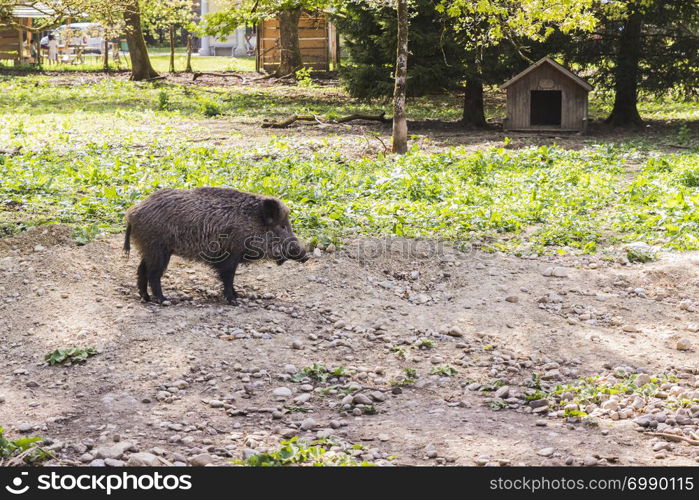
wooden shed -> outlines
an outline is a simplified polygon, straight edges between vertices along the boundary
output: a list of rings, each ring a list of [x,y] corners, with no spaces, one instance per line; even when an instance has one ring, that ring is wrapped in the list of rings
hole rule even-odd
[[[24,62],[33,62],[34,60],[31,54],[32,33],[26,30],[20,28],[20,26],[25,26],[30,27],[32,23],[32,17],[17,17],[12,20],[17,25],[13,26],[0,26],[0,60],[13,60],[16,64]]]
[[[545,57],[500,86],[507,91],[507,116],[503,125],[503,129],[514,131],[559,131],[582,132],[586,130],[588,119],[588,93],[593,87],[577,75],[548,57]]]
[[[304,66],[319,71],[329,71],[332,65],[333,69],[337,67],[339,54],[339,40],[336,27],[328,21],[324,13],[315,13],[303,12],[299,20],[299,45]],[[279,45],[279,19],[269,19],[264,21],[258,26],[256,50],[256,71],[264,70],[268,72],[274,72],[282,60]]]

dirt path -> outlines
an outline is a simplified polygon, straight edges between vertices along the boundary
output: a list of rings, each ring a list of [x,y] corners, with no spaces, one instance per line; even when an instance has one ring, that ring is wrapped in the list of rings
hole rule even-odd
[[[0,422],[13,437],[25,432],[49,438],[58,458],[89,464],[118,464],[136,450],[162,457],[169,463],[222,464],[277,445],[281,439],[297,435],[311,438],[331,436],[340,443],[365,445],[353,453],[374,463],[419,464],[615,464],[696,465],[699,447],[646,436],[634,419],[652,412],[656,429],[691,436],[699,426],[699,328],[695,304],[699,304],[699,254],[665,254],[659,262],[631,266],[594,257],[525,259],[474,252],[468,255],[397,240],[390,245],[374,240],[352,241],[335,253],[324,252],[306,264],[254,264],[240,270],[235,287],[247,297],[237,309],[223,304],[214,276],[202,267],[174,259],[163,285],[173,304],[165,307],[139,303],[135,288],[135,259],[123,260],[118,236],[75,247],[65,227],[39,227],[11,239],[0,240],[0,354],[6,362],[0,367]],[[634,413],[614,420],[607,409],[590,425],[536,410],[523,397],[533,373],[545,374],[549,386],[591,375],[611,373],[620,367],[628,373],[674,373],[667,402],[678,394],[687,402],[682,410],[654,397]],[[43,362],[44,353],[74,345],[95,347],[101,352],[82,365],[50,367]],[[329,368],[342,367],[349,375],[335,381],[302,380],[290,376],[316,363]],[[458,371],[452,377],[430,373],[446,364]],[[416,371],[415,383],[391,384],[406,377],[406,367]],[[688,350],[677,350],[680,339],[694,345]],[[486,391],[493,381],[508,391]]]

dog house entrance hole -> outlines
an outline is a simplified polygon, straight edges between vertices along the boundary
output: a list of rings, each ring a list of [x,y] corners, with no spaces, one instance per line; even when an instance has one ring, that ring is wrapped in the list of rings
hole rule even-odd
[[[559,90],[531,90],[530,118],[531,125],[554,126],[561,126],[562,98],[562,92]]]

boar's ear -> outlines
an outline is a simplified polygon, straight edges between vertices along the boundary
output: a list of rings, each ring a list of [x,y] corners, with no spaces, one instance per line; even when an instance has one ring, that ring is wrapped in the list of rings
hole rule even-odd
[[[280,220],[281,216],[281,207],[278,201],[273,199],[264,199],[262,205],[262,213],[263,219],[266,225],[272,225],[276,222]]]

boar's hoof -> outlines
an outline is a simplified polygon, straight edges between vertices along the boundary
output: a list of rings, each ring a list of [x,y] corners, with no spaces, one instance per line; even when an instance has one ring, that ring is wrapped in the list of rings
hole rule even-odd
[[[155,297],[151,300],[155,303],[158,304],[162,304],[167,301],[170,300],[163,296],[158,296],[160,297]]]
[[[237,306],[239,305],[237,300],[234,296],[233,298],[228,298],[226,299],[229,305],[233,306]]]

